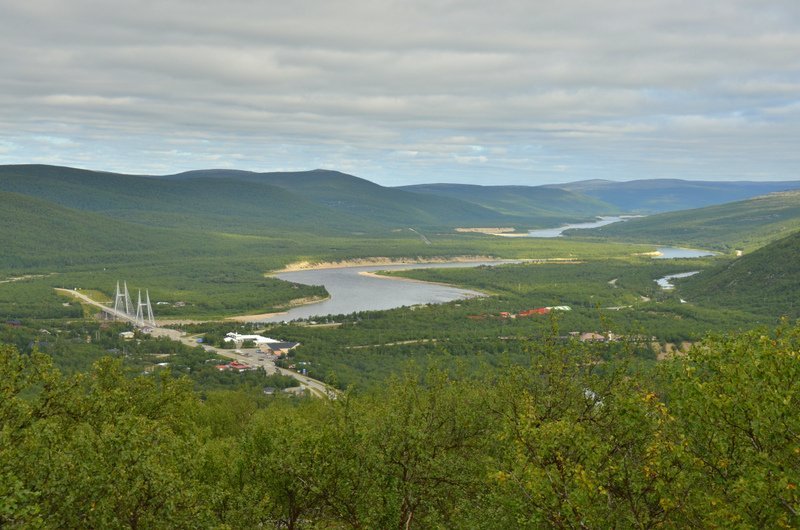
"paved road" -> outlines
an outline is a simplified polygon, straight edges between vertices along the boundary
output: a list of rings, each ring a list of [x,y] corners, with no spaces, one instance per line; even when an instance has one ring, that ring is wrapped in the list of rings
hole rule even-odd
[[[266,354],[258,353],[256,348],[233,350],[216,348],[206,345],[197,343],[197,336],[186,336],[185,334],[178,339],[185,344],[193,347],[198,346],[202,346],[205,351],[229,358],[252,366],[263,367],[268,374],[279,374],[292,377],[298,381],[302,387],[308,390],[310,394],[316,397],[331,397],[335,395],[337,391],[317,380],[290,370],[277,367],[274,361]]]
[[[241,350],[241,354],[233,350],[219,349],[197,343],[197,337],[188,337],[185,332],[173,329],[147,326],[141,330],[155,337],[167,337],[193,347],[200,345],[207,351],[245,363],[252,366],[263,367],[269,373],[276,373],[292,377],[298,381],[302,387],[308,390],[311,395],[322,398],[335,396],[337,391],[322,382],[290,370],[278,368],[273,361],[262,355],[255,354],[255,349],[245,351]],[[93,305],[118,318],[136,325],[135,319],[126,314],[94,300],[76,290],[56,288],[57,291],[73,296],[85,303]]]

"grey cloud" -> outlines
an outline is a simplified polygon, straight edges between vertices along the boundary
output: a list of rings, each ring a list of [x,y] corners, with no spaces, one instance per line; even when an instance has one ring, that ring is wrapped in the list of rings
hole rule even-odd
[[[5,0],[1,13],[0,162],[54,161],[136,172],[158,168],[169,171],[212,165],[253,169],[336,167],[386,182],[453,180],[520,182],[660,176],[701,178],[795,178],[800,156],[788,146],[800,136],[797,114],[800,65],[800,3],[789,1],[709,0],[511,2],[443,1],[300,2],[196,1]],[[45,137],[72,142],[69,149],[36,140]],[[457,136],[471,139],[464,145],[451,140]]]

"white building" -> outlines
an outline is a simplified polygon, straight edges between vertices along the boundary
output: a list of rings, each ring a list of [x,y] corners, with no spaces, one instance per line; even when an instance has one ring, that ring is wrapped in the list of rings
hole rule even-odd
[[[259,335],[248,335],[240,334],[233,332],[229,332],[224,339],[227,342],[233,342],[239,344],[243,343],[245,341],[252,341],[256,345],[276,343],[281,341]]]

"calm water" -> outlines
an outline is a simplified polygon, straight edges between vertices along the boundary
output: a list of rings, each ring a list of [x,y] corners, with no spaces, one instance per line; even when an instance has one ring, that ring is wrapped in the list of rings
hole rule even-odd
[[[596,221],[583,223],[568,224],[558,228],[531,230],[528,233],[528,237],[549,238],[561,237],[564,231],[571,229],[583,229],[594,228],[603,226],[621,221],[627,220],[629,217],[603,216]]]
[[[668,275],[658,279],[654,280],[662,289],[669,290],[674,289],[674,285],[672,284],[670,280],[678,278],[683,278],[693,276],[701,271],[690,271],[692,272],[687,272]]]
[[[562,237],[564,231],[571,229],[582,229],[595,228],[630,219],[631,218],[640,216],[601,216],[597,221],[584,223],[568,224],[558,228],[531,230],[527,233],[529,237],[546,238]],[[693,258],[712,256],[717,253],[702,250],[673,247],[660,247],[656,249],[662,254],[653,258],[658,259]]]
[[[626,220],[636,216],[604,216],[597,219],[599,220],[592,222],[568,224],[558,228],[531,230],[527,233],[529,237],[546,238],[562,237],[564,231],[571,229],[582,229],[595,228]],[[653,258],[658,259],[693,258],[712,256],[717,253],[702,250],[673,247],[660,247],[656,249],[662,254]]]
[[[330,294],[330,299],[317,303],[294,308],[285,313],[264,320],[264,322],[278,322],[311,317],[341,314],[347,314],[358,311],[391,309],[397,307],[431,303],[441,303],[483,295],[479,292],[431,283],[413,282],[365,276],[359,273],[364,272],[427,268],[442,268],[475,267],[482,265],[496,265],[515,261],[487,261],[483,262],[388,265],[349,267],[281,273],[275,276],[282,280],[309,285],[323,285]]]
[[[712,256],[717,254],[714,252],[703,250],[672,247],[658,247],[656,250],[662,254],[658,256],[654,256],[655,259],[693,258]]]

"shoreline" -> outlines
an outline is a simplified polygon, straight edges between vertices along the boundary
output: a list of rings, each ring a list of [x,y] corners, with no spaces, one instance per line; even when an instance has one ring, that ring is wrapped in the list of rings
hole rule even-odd
[[[491,296],[491,293],[486,292],[475,289],[469,289],[456,285],[448,283],[435,281],[429,281],[412,278],[379,274],[380,271],[373,272],[367,271],[362,271],[357,274],[367,277],[382,279],[425,284],[436,285],[457,289],[471,293],[475,293],[472,297],[485,296]],[[411,270],[409,269],[400,269],[403,270]]]
[[[285,311],[280,311],[269,313],[254,314],[238,315],[224,318],[223,321],[230,321],[242,323],[257,322],[263,322],[264,320],[278,316],[287,314],[290,309],[319,303],[330,300],[331,296],[329,294],[328,296],[319,298],[309,297],[292,300],[287,305]]]
[[[469,256],[462,256],[431,258],[392,258],[386,257],[356,258],[348,260],[313,262],[305,261],[290,263],[280,270],[268,272],[265,276],[273,276],[284,273],[305,271],[367,266],[383,266],[448,263],[466,263],[488,261],[505,261],[504,259],[483,255],[473,255]]]

